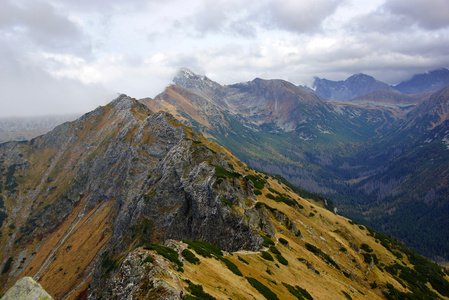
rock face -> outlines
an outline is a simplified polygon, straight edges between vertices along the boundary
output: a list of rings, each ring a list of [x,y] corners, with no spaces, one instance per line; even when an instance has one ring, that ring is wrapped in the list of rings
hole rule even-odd
[[[52,300],[53,298],[42,288],[40,284],[36,282],[33,278],[29,277],[24,277],[15,283],[16,284],[6,292],[2,299],[7,300],[27,299],[28,300]]]

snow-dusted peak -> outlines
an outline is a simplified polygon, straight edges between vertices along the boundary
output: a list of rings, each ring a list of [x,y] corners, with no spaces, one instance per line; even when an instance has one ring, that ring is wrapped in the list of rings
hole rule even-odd
[[[181,68],[176,75],[173,80],[175,84],[190,90],[201,91],[212,89],[213,90],[221,88],[221,85],[211,80],[207,76],[199,75],[186,68]]]

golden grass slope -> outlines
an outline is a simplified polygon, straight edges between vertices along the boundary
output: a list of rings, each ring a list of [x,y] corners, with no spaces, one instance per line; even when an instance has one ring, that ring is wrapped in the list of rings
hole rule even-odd
[[[295,236],[284,222],[271,213],[271,221],[275,226],[276,236],[271,236],[276,248],[287,261],[288,266],[279,262],[272,251],[267,248],[261,250],[269,252],[274,258],[273,262],[262,258],[261,252],[240,251],[232,253],[225,253],[224,257],[234,263],[244,276],[239,276],[230,271],[224,262],[218,259],[202,257],[193,251],[200,260],[200,264],[192,264],[184,259],[184,272],[175,271],[174,264],[172,269],[183,283],[185,291],[189,293],[187,281],[201,285],[206,293],[217,299],[267,299],[251,285],[245,277],[255,278],[276,294],[279,299],[297,299],[286,287],[284,283],[307,290],[314,299],[349,299],[348,295],[352,299],[385,299],[386,285],[390,284],[400,292],[412,292],[385,270],[385,266],[397,263],[413,268],[404,254],[402,260],[395,256],[377,241],[365,227],[333,213],[308,200],[301,198],[281,184],[269,177],[261,195],[257,196],[258,201],[284,213],[301,232],[300,236]],[[292,207],[265,197],[270,191],[266,186],[288,195],[297,201],[304,208]],[[305,248],[307,243],[317,247],[330,256],[340,268],[340,270]],[[378,264],[364,262],[364,251],[359,248],[364,244],[373,250],[370,254],[375,254],[378,260]],[[188,245],[179,241],[178,245],[182,250]],[[440,299],[449,299],[440,295],[434,290]],[[288,242],[285,246],[280,240]],[[236,211],[243,212],[236,207]],[[254,174],[258,173],[250,170]]]

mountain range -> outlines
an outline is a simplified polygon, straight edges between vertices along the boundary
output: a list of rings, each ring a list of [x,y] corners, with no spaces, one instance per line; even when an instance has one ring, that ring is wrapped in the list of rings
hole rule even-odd
[[[332,101],[286,81],[256,79],[243,83],[223,85],[183,68],[174,79],[174,83],[157,97],[138,100],[122,94],[110,103],[33,139],[0,143],[0,290],[8,300],[23,292],[23,284],[42,285],[32,292],[61,299],[367,299],[449,299],[448,271],[406,247],[403,243],[436,260],[447,261],[449,245],[448,201],[449,143],[448,113],[449,87],[410,95],[393,90],[375,90],[347,101]]]
[[[205,77],[184,69],[174,78],[174,84],[153,99],[147,98],[140,101],[154,111],[167,111],[205,136],[228,148],[238,157],[253,168],[283,176],[296,185],[316,193],[320,193],[333,200],[342,214],[394,235],[427,256],[440,260],[449,260],[449,228],[446,224],[445,209],[447,180],[446,175],[449,165],[447,157],[447,107],[449,99],[446,87],[437,92],[424,92],[412,95],[403,94],[391,88],[372,92],[346,102],[326,100],[309,91],[282,80],[264,80],[257,78],[249,82],[223,86]],[[356,75],[352,78],[365,77]]]
[[[449,299],[448,271],[412,251],[394,239],[335,213],[336,209],[330,200],[297,187],[278,175],[271,175],[253,169],[241,161],[228,150],[183,124],[169,113],[152,111],[135,99],[122,95],[110,103],[29,141],[0,143],[0,206],[2,214],[0,221],[0,286],[6,300],[27,292],[57,299],[349,299]],[[215,112],[216,106],[203,103],[205,98],[174,85],[181,94],[170,94],[188,109],[200,104],[221,117],[215,124],[231,119],[223,111]],[[194,87],[212,87],[202,95],[216,95],[226,91],[203,78]],[[303,92],[285,82],[273,82],[283,92],[285,86],[293,93]],[[279,108],[279,115],[288,115],[279,102],[266,100],[267,104]],[[251,92],[251,87],[233,86],[234,97],[238,91]],[[324,117],[334,110],[334,106],[327,104],[322,110]],[[311,109],[315,106],[297,106],[292,99],[289,108]],[[187,102],[185,97],[197,95],[195,102]],[[230,106],[239,103],[222,100]],[[32,290],[23,291],[31,284],[35,286]],[[274,120],[268,115],[261,120]],[[416,119],[430,117],[420,114]],[[297,124],[290,120],[283,124]]]
[[[403,81],[398,84],[393,86],[377,80],[371,76],[364,74],[355,74],[343,81],[334,81],[323,78],[315,77],[312,90],[318,95],[324,98],[331,100],[344,101],[359,97],[379,90],[386,91],[396,91],[405,94],[417,94],[426,92],[439,90],[449,85],[449,70],[445,68],[435,70],[421,74],[416,74],[410,79]]]

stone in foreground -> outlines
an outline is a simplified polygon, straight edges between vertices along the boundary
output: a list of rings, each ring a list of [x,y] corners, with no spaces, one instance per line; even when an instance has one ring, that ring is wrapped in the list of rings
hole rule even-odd
[[[40,284],[30,277],[24,277],[17,281],[15,285],[8,290],[2,298],[4,300],[16,300],[20,299],[33,300],[52,300],[53,298],[42,288]]]

